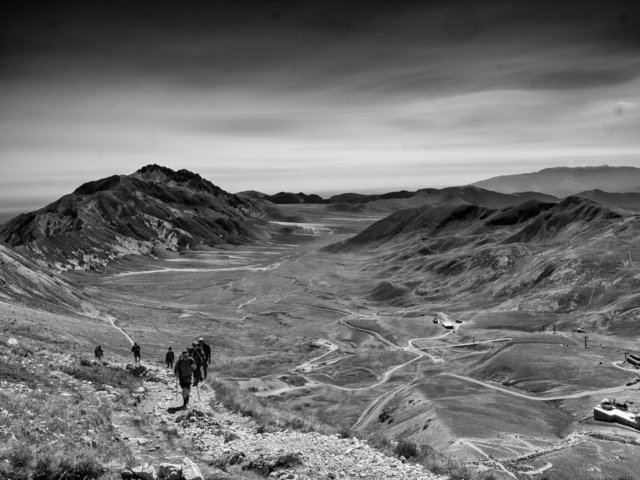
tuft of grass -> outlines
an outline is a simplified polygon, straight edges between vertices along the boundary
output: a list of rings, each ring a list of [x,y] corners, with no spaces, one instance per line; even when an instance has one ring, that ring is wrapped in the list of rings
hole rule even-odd
[[[270,427],[298,430],[304,432],[316,432],[328,435],[337,433],[335,428],[317,420],[311,419],[295,412],[282,410],[275,407],[267,400],[256,397],[249,393],[241,390],[228,382],[216,379],[211,382],[212,386],[216,393],[216,397],[211,406],[215,409],[215,403],[221,403],[227,408],[243,415],[252,417],[258,425],[258,431],[268,431]]]

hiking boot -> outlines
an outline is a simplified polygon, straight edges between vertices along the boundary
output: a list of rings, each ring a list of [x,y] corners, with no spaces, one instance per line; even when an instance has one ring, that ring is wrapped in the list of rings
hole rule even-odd
[[[184,399],[183,408],[186,408],[189,400],[189,396],[187,395]]]

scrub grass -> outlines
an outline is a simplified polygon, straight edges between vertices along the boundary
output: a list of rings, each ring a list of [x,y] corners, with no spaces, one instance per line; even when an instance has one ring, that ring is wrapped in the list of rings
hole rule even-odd
[[[21,339],[21,347],[6,349],[0,359],[0,444],[0,477],[15,480],[103,480],[119,478],[123,465],[130,465],[133,460],[132,453],[121,439],[112,422],[112,408],[123,398],[128,398],[132,390],[142,383],[125,371],[103,366],[58,365],[38,355],[38,350],[29,350],[27,339]],[[118,394],[110,398],[95,392],[106,385],[113,386]]]

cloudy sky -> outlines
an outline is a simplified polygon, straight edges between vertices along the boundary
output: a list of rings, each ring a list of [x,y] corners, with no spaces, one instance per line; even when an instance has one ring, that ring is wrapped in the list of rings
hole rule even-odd
[[[349,191],[385,191],[465,184],[498,175],[529,172],[556,165],[640,165],[640,2],[620,0],[352,1],[347,0],[124,1],[33,2],[21,0],[4,9],[0,18],[0,209],[36,208],[74,190],[81,183],[114,174],[128,174],[149,163],[193,170],[229,192],[253,189],[269,193],[288,191],[325,194]]]

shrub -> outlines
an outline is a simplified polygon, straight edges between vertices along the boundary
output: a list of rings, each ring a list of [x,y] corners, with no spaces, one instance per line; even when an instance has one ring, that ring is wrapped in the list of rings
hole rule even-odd
[[[418,456],[418,448],[416,444],[412,442],[405,440],[400,440],[397,444],[395,448],[395,452],[397,456],[401,456],[407,459],[414,458]]]

